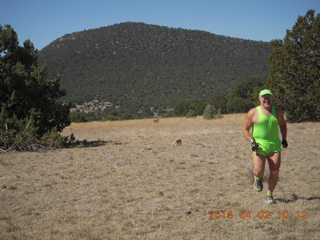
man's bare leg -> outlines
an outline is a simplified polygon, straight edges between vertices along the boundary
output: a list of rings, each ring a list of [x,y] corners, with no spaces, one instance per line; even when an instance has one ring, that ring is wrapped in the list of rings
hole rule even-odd
[[[263,189],[263,178],[265,167],[265,163],[266,157],[261,155],[258,155],[254,152],[252,156],[253,158],[253,165],[254,183],[254,189],[259,192],[261,192]]]
[[[261,155],[259,155],[254,152],[252,153],[253,165],[253,172],[254,176],[261,177],[263,177],[265,168],[265,163],[266,157]]]
[[[267,156],[267,159],[269,166],[270,175],[268,181],[268,189],[272,194],[278,182],[279,176],[279,170],[281,163],[281,152],[275,152],[277,153],[272,153]]]

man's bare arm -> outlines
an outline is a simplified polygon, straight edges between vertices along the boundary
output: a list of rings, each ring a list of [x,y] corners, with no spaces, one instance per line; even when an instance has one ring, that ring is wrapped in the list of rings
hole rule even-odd
[[[244,118],[243,124],[242,131],[246,140],[250,141],[253,140],[251,134],[250,135],[250,130],[253,124],[254,109],[251,109],[246,115],[245,120]]]
[[[286,121],[284,117],[284,113],[282,111],[278,111],[278,119],[280,130],[282,136],[282,140],[286,140],[287,138],[287,126]]]

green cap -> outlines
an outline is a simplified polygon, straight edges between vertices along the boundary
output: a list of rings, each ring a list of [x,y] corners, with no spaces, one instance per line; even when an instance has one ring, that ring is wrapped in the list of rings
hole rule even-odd
[[[267,89],[265,89],[261,91],[260,90],[259,97],[261,97],[265,95],[271,95],[272,96],[273,95],[271,91]]]

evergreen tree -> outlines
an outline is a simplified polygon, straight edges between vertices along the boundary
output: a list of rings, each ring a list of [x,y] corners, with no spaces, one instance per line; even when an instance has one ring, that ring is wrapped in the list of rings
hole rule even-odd
[[[320,15],[314,16],[314,10],[308,10],[305,16],[299,16],[292,30],[287,30],[286,37],[282,40],[275,40],[271,42],[272,51],[270,59],[271,69],[270,77],[268,80],[268,85],[277,97],[277,103],[287,114],[287,119],[294,122],[307,121],[320,121]]]
[[[218,109],[220,109],[221,113],[228,113],[227,107],[227,103],[228,99],[225,96],[217,95],[213,97],[212,97],[210,101],[209,102],[210,104],[215,106]]]
[[[25,41],[23,46],[19,46],[17,34],[10,25],[0,26],[0,102],[1,106],[0,113],[0,148],[4,149],[13,148],[27,149],[32,144],[36,143],[40,144],[41,140],[44,135],[47,140],[49,136],[56,138],[60,137],[58,133],[66,126],[70,124],[69,117],[69,106],[62,105],[57,103],[57,99],[63,96],[65,93],[59,89],[59,76],[53,80],[46,79],[46,69],[37,65],[37,52],[29,40]],[[63,142],[62,136],[59,141]]]
[[[203,118],[208,120],[213,118],[214,114],[213,106],[211,104],[207,104],[207,105],[204,110],[203,114]]]
[[[193,117],[198,115],[202,115],[206,105],[206,103],[200,100],[194,99],[185,99],[178,103],[173,110],[176,116],[184,116]]]
[[[251,77],[249,78],[244,80],[239,83],[232,89],[227,105],[229,112],[247,112],[250,108],[254,107],[257,103],[258,94],[264,87],[266,79],[265,77]]]
[[[220,118],[222,117],[221,113],[221,109],[219,107],[218,109],[214,106],[216,105],[210,105],[212,104],[208,103],[203,113],[203,118],[207,120]]]

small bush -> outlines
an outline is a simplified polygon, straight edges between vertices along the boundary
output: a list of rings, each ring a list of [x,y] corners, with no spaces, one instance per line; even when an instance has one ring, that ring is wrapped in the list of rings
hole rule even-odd
[[[41,136],[37,132],[37,128],[32,126],[28,126],[23,128],[17,129],[12,129],[0,130],[0,148],[4,151],[12,150],[23,151],[37,151],[43,149],[54,149],[58,148],[67,147],[69,142],[68,138],[72,137],[67,137],[61,136],[59,132],[54,128],[47,132]]]
[[[203,118],[208,120],[209,119],[213,119],[215,114],[214,112],[216,111],[216,110],[213,105],[209,104],[208,103],[203,113]]]
[[[126,113],[122,115],[121,116],[121,120],[130,120],[138,118],[134,115],[135,114],[130,113]]]
[[[196,117],[197,115],[195,110],[193,109],[189,109],[189,110],[186,115],[187,118]]]
[[[203,118],[207,120],[221,118],[222,116],[220,108],[218,109],[216,109],[214,105],[208,104],[207,105],[203,113]]]
[[[52,130],[44,134],[41,139],[41,145],[47,147],[45,148],[49,148],[53,149],[67,147],[69,142],[68,141],[68,137],[62,136],[55,130],[57,129],[52,129]]]
[[[71,112],[70,115],[70,121],[73,122],[86,122],[88,121],[87,117],[85,113],[77,112]]]
[[[109,114],[105,116],[101,119],[104,121],[113,121],[120,120],[118,116],[111,114]]]
[[[185,99],[179,103],[174,107],[173,111],[176,116],[180,116],[193,117],[202,114],[205,108],[206,104],[205,102],[195,99]]]

